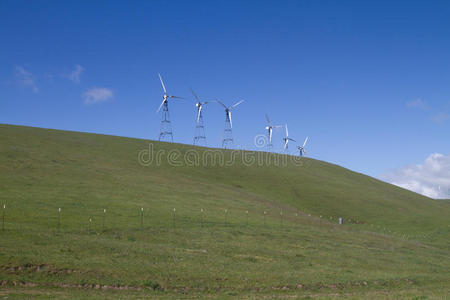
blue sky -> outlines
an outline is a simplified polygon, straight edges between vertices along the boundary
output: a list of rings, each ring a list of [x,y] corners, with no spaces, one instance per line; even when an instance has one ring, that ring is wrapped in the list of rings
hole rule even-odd
[[[194,131],[195,109],[189,89],[193,88],[199,96],[209,99],[219,98],[229,104],[245,98],[244,103],[233,112],[235,143],[252,150],[254,136],[264,133],[265,122],[264,113],[268,113],[275,124],[289,124],[290,135],[299,140],[310,137],[308,156],[334,163],[376,177],[409,164],[420,164],[432,153],[449,154],[450,75],[450,5],[448,1],[73,1],[3,1],[0,6],[0,123],[6,123],[154,139],[158,138],[160,116],[155,113],[163,93],[156,73],[162,74],[169,92],[188,99],[170,105],[175,142],[191,143]],[[224,123],[224,114],[220,106],[212,105],[205,110],[208,144],[219,147]],[[281,150],[283,132],[274,135],[277,150]]]

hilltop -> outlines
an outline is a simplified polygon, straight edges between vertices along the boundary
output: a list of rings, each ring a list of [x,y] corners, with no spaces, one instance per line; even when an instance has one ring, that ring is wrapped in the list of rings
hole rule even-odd
[[[450,292],[450,245],[449,202],[434,200],[341,167],[318,160],[258,152],[222,150],[112,136],[7,125],[0,125],[0,176],[1,200],[5,205],[5,231],[0,233],[0,281],[4,286],[0,293],[19,298],[29,295],[45,297],[49,293],[75,298],[96,297],[200,297],[267,296],[271,297],[308,296],[385,297],[387,292],[396,298],[423,295],[440,297]],[[340,216],[344,221],[343,226],[336,223]]]

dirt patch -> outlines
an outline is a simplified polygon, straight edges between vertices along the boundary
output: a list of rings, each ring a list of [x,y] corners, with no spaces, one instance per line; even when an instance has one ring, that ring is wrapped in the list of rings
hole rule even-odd
[[[129,290],[140,291],[144,290],[153,291],[173,292],[177,293],[186,294],[190,292],[203,292],[240,291],[233,286],[207,287],[190,287],[186,286],[170,287],[163,287],[155,282],[150,282],[141,286],[119,285],[106,285],[95,283],[76,284],[68,283],[53,283],[43,284],[13,280],[4,280],[0,282],[0,286],[29,287],[47,287],[70,288],[105,290]],[[305,284],[287,285],[267,287],[254,287],[247,289],[240,290],[242,291],[264,292],[277,291],[285,292],[286,291],[293,291],[297,290],[306,291],[337,290],[343,291],[357,287],[364,288],[369,286],[374,287],[385,287],[391,285],[406,284],[409,286],[415,284],[415,281],[411,279],[399,279],[395,280],[383,281],[385,280],[366,282],[368,281],[361,281],[327,284],[322,283],[312,284]],[[217,281],[225,281],[228,279],[219,279],[218,277]]]
[[[25,265],[16,266],[6,265],[0,266],[0,269],[6,271],[6,273],[13,274],[29,273],[40,272],[44,272],[48,274],[56,275],[67,274],[77,273],[81,273],[81,271],[79,270],[67,268],[58,268],[50,265],[42,264],[23,264]]]
[[[90,284],[78,284],[62,283],[44,284],[40,284],[21,281],[13,280],[4,280],[0,282],[0,286],[11,286],[34,287],[48,287],[71,288],[78,288],[104,290],[135,290],[139,291],[145,289],[152,290],[151,286],[146,288],[138,286],[118,285],[114,286],[112,285]]]

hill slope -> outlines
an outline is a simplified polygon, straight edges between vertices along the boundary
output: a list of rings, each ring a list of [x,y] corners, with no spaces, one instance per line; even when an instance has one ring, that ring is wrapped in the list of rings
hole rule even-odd
[[[132,286],[141,291],[122,291],[121,297],[132,297],[149,292],[148,285],[159,291],[152,296],[170,297],[171,293],[184,292],[191,296],[249,294],[298,294],[302,295],[336,293],[341,294],[382,296],[385,289],[396,291],[399,296],[424,292],[431,295],[449,292],[449,225],[450,207],[443,201],[436,201],[349,170],[317,160],[239,151],[226,151],[118,137],[5,125],[0,125],[0,186],[5,207],[5,231],[1,233],[0,256],[0,279],[9,287],[8,294],[37,292],[56,286],[58,293],[74,295],[75,286],[84,284],[104,286],[107,291],[76,290],[80,298],[116,293],[112,286]],[[40,289],[25,287],[13,288],[13,281],[37,285]],[[336,225],[338,217],[344,218],[344,225]],[[58,222],[58,207],[62,210]],[[271,163],[260,163],[270,158]],[[69,293],[65,287],[72,287]]]

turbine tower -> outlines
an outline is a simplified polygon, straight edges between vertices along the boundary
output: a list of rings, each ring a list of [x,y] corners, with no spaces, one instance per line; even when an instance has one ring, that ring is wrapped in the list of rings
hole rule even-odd
[[[221,104],[225,109],[226,118],[225,119],[225,126],[222,144],[222,146],[225,150],[229,145],[233,146],[232,127],[232,125],[231,110],[243,102],[245,101],[243,100],[242,100],[228,107],[219,100],[216,101]]]
[[[271,151],[273,147],[272,140],[273,133],[273,129],[280,128],[283,126],[279,125],[272,126],[271,122],[268,115],[266,113],[265,116],[267,121],[267,125],[265,129],[267,130],[267,136],[268,134],[267,140],[268,142],[267,147],[269,151]]]
[[[206,138],[203,120],[203,115],[202,110],[203,112],[203,106],[209,103],[211,101],[203,101],[203,103],[192,89],[191,90],[191,91],[196,100],[197,114],[196,122],[195,133],[193,144],[195,145],[199,145],[202,140],[203,140],[205,147],[206,145]]]
[[[160,130],[159,139],[160,141],[165,139],[166,137],[170,136],[171,140],[172,143],[173,141],[173,137],[171,124],[168,106],[168,101],[170,98],[174,98],[183,99],[183,98],[175,96],[168,95],[164,84],[161,76],[158,72],[158,74],[163,90],[164,94],[163,95],[163,99],[157,111],[158,114],[162,107],[163,108],[162,119],[161,118]]]
[[[297,147],[299,151],[299,155],[302,156],[305,154],[306,154],[306,150],[304,149],[307,143],[309,137],[306,137],[302,146],[299,146]]]
[[[284,142],[284,150],[287,151],[288,147],[288,146],[289,141],[297,142],[293,139],[289,138],[288,130],[288,126],[286,123],[285,127],[286,129],[286,136],[287,137],[283,138]]]

